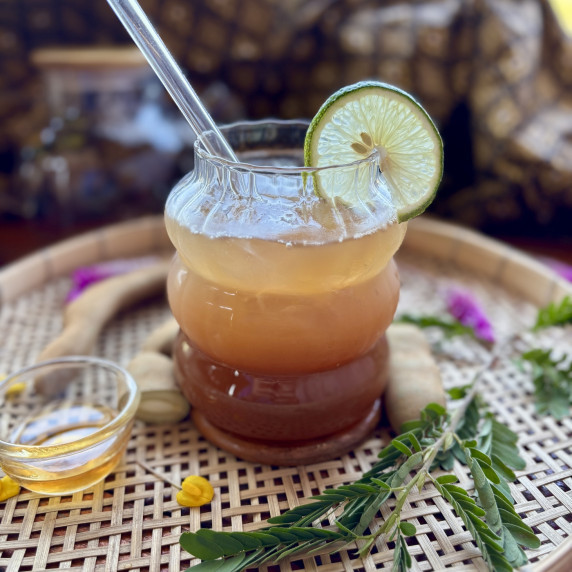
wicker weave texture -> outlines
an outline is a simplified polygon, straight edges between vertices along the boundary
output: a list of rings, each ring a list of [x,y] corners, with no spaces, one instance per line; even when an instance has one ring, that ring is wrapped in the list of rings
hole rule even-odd
[[[178,571],[197,563],[177,544],[181,532],[207,526],[219,530],[254,530],[262,522],[325,488],[352,482],[370,467],[389,435],[383,426],[351,454],[328,462],[300,467],[277,468],[240,461],[206,442],[190,422],[157,426],[137,423],[127,452],[119,468],[95,489],[68,496],[47,498],[26,491],[0,505],[0,569],[8,572],[56,569],[96,571],[134,570],[149,571]],[[469,244],[450,228],[432,224],[411,226],[410,235],[398,258],[403,289],[398,312],[434,314],[444,311],[444,292],[451,287],[469,288],[485,307],[501,343],[515,333],[527,331],[535,320],[539,287],[548,299],[560,296],[567,287],[546,272],[538,279],[536,265],[513,265],[512,251],[494,251],[495,245],[475,238],[480,248],[489,255],[483,271],[459,254]],[[522,454],[528,464],[512,487],[516,508],[543,541],[539,550],[527,552],[532,565],[539,569],[546,558],[561,544],[559,562],[566,562],[567,538],[572,530],[572,420],[536,416],[529,378],[513,365],[515,347],[507,346],[497,367],[481,376],[482,393],[499,419],[519,434]],[[76,249],[68,244],[65,249],[68,263],[54,263],[64,250],[42,254],[34,259],[52,272],[18,291],[5,283],[23,271],[16,265],[0,273],[4,301],[0,309],[0,372],[9,372],[33,362],[42,347],[60,331],[62,305],[70,284],[67,272],[78,261]],[[428,485],[405,505],[404,517],[417,526],[418,533],[410,545],[415,570],[486,570],[477,548],[447,503]],[[95,353],[126,366],[149,332],[170,315],[165,300],[154,300],[118,317],[105,329]],[[368,571],[391,568],[393,545],[379,539],[368,559],[358,559],[350,551],[285,562],[268,570]],[[436,354],[447,388],[467,383],[488,357],[487,350],[472,340],[458,338],[441,343]],[[144,221],[121,231],[135,239],[133,248],[122,242],[120,251],[99,245],[88,260],[147,254],[165,246],[164,238],[146,240],[148,234],[158,237],[160,222]],[[214,502],[199,509],[182,508],[175,502],[176,484],[191,473],[206,476],[215,488]],[[523,334],[524,341],[564,351],[572,346],[571,330],[560,329],[536,335]],[[514,273],[527,271],[539,280],[534,296],[524,294]],[[462,486],[472,487],[463,466],[455,468]],[[93,240],[109,244],[109,235],[99,233]],[[381,509],[381,517],[388,517],[392,507],[391,501]],[[451,237],[462,245],[444,246]],[[510,266],[510,284],[502,277]],[[425,239],[433,236],[433,252]],[[497,257],[511,259],[490,265]]]

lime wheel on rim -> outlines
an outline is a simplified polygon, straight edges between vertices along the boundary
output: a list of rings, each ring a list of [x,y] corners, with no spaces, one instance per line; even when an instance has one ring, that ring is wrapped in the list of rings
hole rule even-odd
[[[328,98],[311,122],[306,135],[304,150],[305,166],[324,167],[349,163],[363,159],[377,151],[379,159],[379,167],[385,178],[399,222],[406,221],[423,212],[433,200],[443,172],[443,144],[437,128],[423,107],[410,95],[396,87],[378,81],[364,81],[341,89]],[[316,179],[316,190],[320,195],[352,205],[362,201],[368,202],[369,184],[364,176],[357,189],[337,173],[328,174],[326,169]]]

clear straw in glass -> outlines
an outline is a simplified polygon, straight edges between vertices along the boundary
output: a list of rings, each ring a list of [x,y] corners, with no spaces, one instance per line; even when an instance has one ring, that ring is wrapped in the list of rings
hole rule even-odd
[[[237,157],[177,64],[173,57],[136,0],[108,0],[109,4],[171,96],[193,129],[197,136],[210,130],[215,136],[209,138],[209,152],[220,157],[233,161],[238,161]]]

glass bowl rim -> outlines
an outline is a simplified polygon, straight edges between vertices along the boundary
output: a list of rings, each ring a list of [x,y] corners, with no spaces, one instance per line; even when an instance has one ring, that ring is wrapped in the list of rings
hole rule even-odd
[[[361,165],[379,162],[379,152],[375,147],[370,154],[362,159],[338,164],[318,167],[300,166],[275,166],[255,164],[241,161],[235,162],[218,156],[208,151],[202,143],[208,134],[214,131],[206,131],[197,137],[193,145],[195,154],[202,159],[233,170],[256,172],[262,174],[293,175],[300,175],[317,173],[345,168],[356,168]],[[225,131],[242,127],[253,127],[265,125],[275,125],[283,127],[289,126],[308,127],[309,121],[301,119],[277,119],[272,118],[256,120],[242,120],[221,126],[220,130],[224,136]]]
[[[86,355],[78,355],[74,356],[64,356],[43,361],[21,368],[10,374],[0,381],[0,390],[16,378],[50,366],[65,365],[73,366],[73,364],[102,367],[124,377],[127,387],[127,399],[115,417],[105,425],[89,435],[63,444],[51,445],[34,445],[16,444],[0,439],[0,466],[3,454],[21,460],[26,458],[35,459],[41,458],[46,459],[63,455],[68,455],[94,446],[117,434],[129,421],[133,419],[140,400],[140,391],[132,375],[124,368],[118,364],[108,359]]]

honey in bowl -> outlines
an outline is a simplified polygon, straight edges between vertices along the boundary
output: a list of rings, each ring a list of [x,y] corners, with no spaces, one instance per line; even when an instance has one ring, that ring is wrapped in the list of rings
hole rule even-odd
[[[26,489],[46,495],[63,495],[90,488],[103,479],[116,467],[125,452],[139,399],[139,391],[134,381],[126,371],[109,361],[90,357],[73,356],[44,362],[21,370],[6,378],[0,385],[0,397],[3,412],[0,433],[0,466],[4,472]]]

